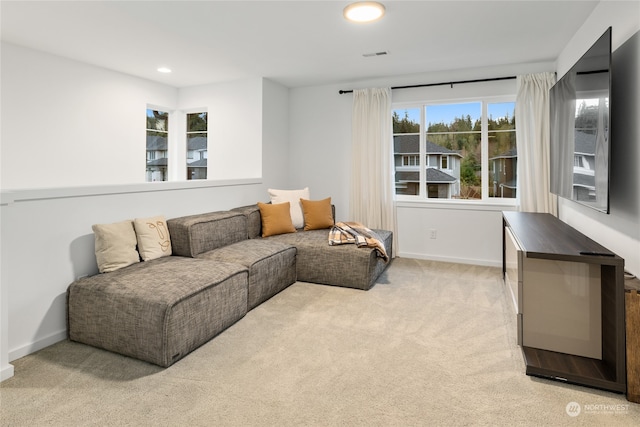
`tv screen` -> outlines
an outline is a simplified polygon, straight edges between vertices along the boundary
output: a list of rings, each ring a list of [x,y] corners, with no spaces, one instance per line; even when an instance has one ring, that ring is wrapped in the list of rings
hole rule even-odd
[[[605,213],[609,213],[610,125],[611,99],[611,26],[575,64],[550,90],[550,191],[563,198],[571,200]]]

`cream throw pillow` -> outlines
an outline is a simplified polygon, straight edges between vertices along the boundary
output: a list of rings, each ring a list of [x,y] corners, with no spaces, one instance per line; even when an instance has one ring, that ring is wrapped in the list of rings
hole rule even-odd
[[[134,226],[137,239],[139,253],[143,260],[147,261],[158,258],[171,255],[172,251],[170,237],[167,226],[165,217],[161,215],[147,218],[138,218],[134,219]]]
[[[140,256],[136,249],[137,240],[132,220],[127,220],[111,224],[96,224],[92,225],[92,229],[95,235],[95,251],[97,263],[100,273],[111,272],[135,263],[140,262]]]
[[[295,228],[298,229],[303,228],[304,224],[304,218],[300,199],[310,199],[309,192],[309,188],[305,187],[304,189],[296,190],[286,190],[268,189],[268,194],[269,192],[271,203],[274,204],[289,202],[290,204],[290,211],[291,219]]]

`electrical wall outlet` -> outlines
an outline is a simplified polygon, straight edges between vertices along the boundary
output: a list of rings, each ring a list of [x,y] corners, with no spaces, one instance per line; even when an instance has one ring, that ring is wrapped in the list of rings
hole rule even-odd
[[[430,229],[429,231],[429,235],[430,239],[436,239],[437,237],[437,230],[435,229]]]

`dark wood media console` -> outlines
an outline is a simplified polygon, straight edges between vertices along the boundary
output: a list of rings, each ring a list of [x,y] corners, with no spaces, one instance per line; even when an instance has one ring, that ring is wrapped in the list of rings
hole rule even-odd
[[[505,281],[512,292],[518,318],[518,342],[522,348],[527,374],[622,393],[626,392],[624,260],[607,249],[550,214],[511,212],[503,212],[503,270]],[[566,333],[564,340],[561,332],[573,327],[577,330],[576,334]],[[558,301],[562,301],[567,304],[558,309]]]

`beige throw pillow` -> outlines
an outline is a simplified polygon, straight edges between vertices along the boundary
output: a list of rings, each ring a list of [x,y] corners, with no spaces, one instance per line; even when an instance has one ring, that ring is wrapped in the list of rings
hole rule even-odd
[[[137,239],[139,253],[143,260],[147,261],[158,258],[171,255],[172,251],[170,237],[167,226],[165,217],[161,215],[147,218],[138,218],[134,219],[134,226]]]
[[[96,224],[92,225],[92,229],[95,235],[95,251],[97,263],[100,273],[111,272],[135,263],[140,262],[140,256],[136,249],[137,240],[132,220],[127,220],[111,224]]]
[[[309,188],[305,187],[304,189],[296,190],[288,190],[268,189],[268,194],[269,192],[271,203],[274,204],[289,202],[290,204],[290,214],[294,227],[297,229],[303,228],[304,224],[304,219],[300,199],[309,199]]]

